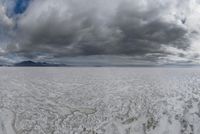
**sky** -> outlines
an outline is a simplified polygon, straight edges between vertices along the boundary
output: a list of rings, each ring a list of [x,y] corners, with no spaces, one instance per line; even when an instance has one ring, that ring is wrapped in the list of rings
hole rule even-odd
[[[76,64],[121,65],[163,65],[167,64],[184,65],[191,65],[200,63],[200,10],[200,0],[123,0],[36,0],[0,0],[0,64],[10,64],[26,60],[38,61],[56,63]]]

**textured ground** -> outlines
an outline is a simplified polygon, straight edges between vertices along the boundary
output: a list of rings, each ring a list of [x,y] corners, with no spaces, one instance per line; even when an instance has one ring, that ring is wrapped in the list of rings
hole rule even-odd
[[[0,68],[0,134],[199,134],[200,130],[200,69],[182,68]]]

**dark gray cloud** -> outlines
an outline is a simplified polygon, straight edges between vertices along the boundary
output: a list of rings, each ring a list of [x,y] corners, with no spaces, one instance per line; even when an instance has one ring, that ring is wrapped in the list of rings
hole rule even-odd
[[[168,22],[163,20],[159,17],[158,17],[162,11],[161,9],[154,9],[147,10],[143,12],[137,12],[134,10],[130,9],[125,5],[121,5],[121,8],[119,8],[116,17],[116,19],[114,20],[116,28],[118,28],[121,32],[122,37],[120,41],[119,50],[118,48],[119,53],[131,55],[144,55],[150,53],[166,53],[160,48],[164,45],[169,46],[173,46],[182,49],[187,49],[189,46],[188,42],[182,41],[188,39],[184,38],[188,31],[182,26],[176,22]]]
[[[185,2],[178,0],[173,1],[171,0],[162,1],[158,0],[146,0],[142,1],[130,0],[113,0],[109,1],[103,0],[99,2],[91,0],[65,0],[47,0],[43,1],[39,0],[33,0],[25,12],[17,17],[16,22],[16,30],[15,28],[16,37],[12,39],[14,41],[8,45],[5,51],[9,54],[15,54],[21,57],[32,59],[37,59],[41,57],[49,59],[72,57],[77,56],[84,56],[107,55],[139,57],[140,60],[143,60],[156,62],[174,56],[174,58],[182,58],[186,59],[188,53],[192,56],[191,48],[194,36],[190,33],[196,32],[194,27],[197,28],[197,24],[190,11],[191,7],[199,8],[197,2],[193,5],[191,5],[191,1]]]

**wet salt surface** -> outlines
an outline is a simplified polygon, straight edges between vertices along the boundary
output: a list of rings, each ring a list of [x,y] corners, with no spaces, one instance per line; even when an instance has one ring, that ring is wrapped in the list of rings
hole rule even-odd
[[[0,134],[199,134],[200,130],[200,69],[193,68],[25,68],[0,68]]]

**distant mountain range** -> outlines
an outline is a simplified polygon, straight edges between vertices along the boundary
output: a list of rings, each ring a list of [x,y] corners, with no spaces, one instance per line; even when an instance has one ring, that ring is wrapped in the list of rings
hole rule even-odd
[[[52,63],[42,62],[36,62],[29,60],[28,61],[24,61],[17,63],[16,63],[12,65],[0,65],[1,66],[6,66],[13,67],[11,66],[18,67],[199,67],[199,65],[175,65],[171,64],[157,65],[130,65],[132,64],[128,65],[117,65],[101,64],[103,65],[95,64],[69,64],[71,63],[67,64]]]
[[[22,66],[21,67],[25,66],[29,66],[32,67],[30,66],[35,67],[43,67],[41,66],[46,67],[50,66],[55,67],[53,66],[57,67],[62,66],[67,66],[64,64],[56,64],[43,62],[39,62],[27,61],[21,61],[23,62],[16,63],[12,66],[20,66],[18,67]]]

